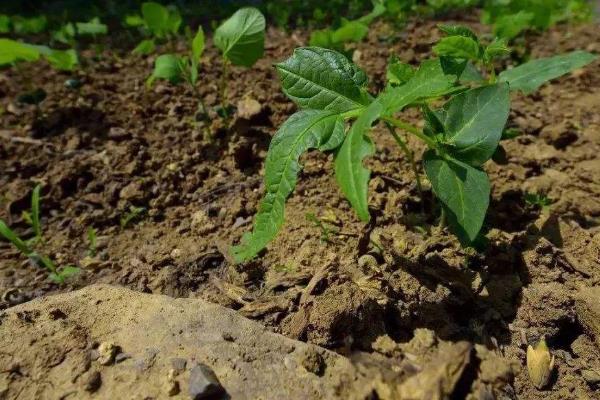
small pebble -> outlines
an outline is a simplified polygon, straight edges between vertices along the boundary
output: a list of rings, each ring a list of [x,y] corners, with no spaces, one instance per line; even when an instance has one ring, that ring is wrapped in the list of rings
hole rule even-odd
[[[98,362],[102,365],[108,365],[114,362],[117,351],[117,347],[114,343],[110,342],[104,342],[99,345],[98,350]]]
[[[206,365],[202,364],[197,364],[190,370],[189,387],[189,394],[191,399],[196,400],[206,399],[224,393],[225,391],[212,369]]]

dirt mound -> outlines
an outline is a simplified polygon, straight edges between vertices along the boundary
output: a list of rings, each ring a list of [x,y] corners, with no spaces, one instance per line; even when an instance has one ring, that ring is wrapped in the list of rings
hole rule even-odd
[[[494,353],[466,342],[441,342],[430,330],[419,330],[411,342],[401,345],[382,335],[374,344],[376,351],[372,354],[356,352],[344,356],[317,346],[293,340],[267,331],[262,325],[244,318],[232,310],[197,299],[174,299],[166,296],[145,294],[107,285],[93,285],[79,291],[42,298],[10,309],[0,314],[0,398],[63,399],[116,399],[130,393],[132,399],[191,398],[276,399],[444,399],[454,393],[469,394],[495,393],[510,388],[514,366]]]

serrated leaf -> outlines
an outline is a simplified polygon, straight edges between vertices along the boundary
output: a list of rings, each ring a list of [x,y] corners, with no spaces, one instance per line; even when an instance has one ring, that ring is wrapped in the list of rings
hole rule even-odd
[[[453,97],[436,115],[440,116],[441,121],[445,128],[446,142],[449,146],[448,150],[453,157],[469,164],[477,166],[481,165],[491,158],[495,151],[499,142],[509,114],[510,104],[509,90],[506,84],[501,83],[494,85],[486,86],[469,90]]]
[[[264,51],[265,29],[266,24],[264,16],[258,9],[249,7],[240,9],[221,25],[216,30],[214,36],[214,44],[223,52],[223,56],[233,64],[247,67],[251,67],[257,60],[263,56]]]
[[[317,47],[297,48],[291,57],[276,66],[280,76],[285,94],[302,108],[325,110],[330,110],[342,113],[369,105],[370,100],[363,89],[367,81],[365,73],[347,59],[344,55],[332,50]]]
[[[485,63],[490,63],[494,58],[499,57],[510,54],[511,51],[507,44],[506,39],[496,39],[486,47],[483,55],[483,59]]]
[[[384,113],[388,115],[400,111],[405,107],[411,104],[425,99],[438,97],[453,92],[456,88],[455,84],[458,76],[446,74],[439,59],[431,59],[423,62],[413,77],[405,84],[401,86],[386,89],[379,97],[384,107]]]
[[[575,51],[570,53],[547,58],[542,58],[531,61],[514,68],[503,71],[499,76],[499,81],[508,82],[511,90],[519,90],[526,94],[532,93],[545,83],[586,65],[596,60],[599,56],[583,51]]]
[[[153,72],[149,78],[147,83],[150,87],[155,79],[163,79],[167,80],[171,83],[176,84],[182,81],[181,60],[178,56],[170,54],[165,54],[156,58]]]
[[[480,46],[475,40],[469,37],[459,36],[450,36],[442,39],[433,47],[433,51],[439,56],[452,57],[477,61],[481,57]]]
[[[469,28],[465,26],[461,25],[449,25],[441,24],[437,26],[440,30],[450,36],[460,36],[470,38],[478,43],[479,40],[476,34]]]
[[[482,227],[489,204],[490,192],[490,184],[486,173],[480,169],[476,168],[457,160],[441,158],[432,150],[428,150],[424,155],[424,167],[426,174],[432,185],[432,189],[446,211],[448,225],[463,244],[470,244],[475,240]]]
[[[379,101],[374,101],[359,117],[354,123],[335,157],[335,172],[336,180],[342,191],[362,221],[368,222],[370,218],[368,207],[368,185],[370,177],[370,170],[364,167],[363,162],[364,158],[374,153],[374,146],[368,135],[372,125],[381,115],[384,108]]]
[[[280,128],[274,137],[270,145],[265,165],[265,195],[259,206],[252,233],[245,235],[240,245],[232,247],[232,252],[236,261],[241,262],[249,260],[255,256],[274,238],[284,222],[284,208],[287,197],[292,193],[297,181],[297,176],[301,169],[299,158],[303,153],[312,148],[319,148],[326,149],[332,147],[332,136],[337,136],[339,141],[339,130],[344,128],[341,117],[333,112],[316,110],[302,110],[291,116]]]

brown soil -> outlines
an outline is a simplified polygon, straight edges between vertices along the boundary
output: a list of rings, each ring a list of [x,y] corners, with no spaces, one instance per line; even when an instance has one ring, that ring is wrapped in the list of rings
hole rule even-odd
[[[62,264],[80,265],[84,272],[66,287],[49,282],[46,272],[28,263],[7,243],[0,243],[0,307],[7,308],[43,295],[69,291],[95,283],[112,283],[145,292],[203,299],[231,308],[281,334],[344,353],[356,349],[392,357],[381,345],[381,335],[401,344],[414,340],[416,328],[427,328],[442,340],[473,342],[493,350],[524,367],[526,346],[544,336],[556,358],[557,372],[546,391],[534,389],[524,368],[517,368],[514,382],[493,392],[500,398],[539,399],[594,399],[598,394],[598,383],[590,372],[600,370],[595,333],[575,305],[581,289],[600,285],[600,86],[599,61],[547,86],[531,96],[514,95],[510,123],[524,134],[505,144],[507,156],[503,163],[485,165],[493,184],[493,197],[487,222],[489,245],[482,254],[466,253],[450,233],[436,229],[436,210],[429,188],[421,200],[405,157],[381,129],[372,133],[379,152],[369,161],[373,172],[370,202],[375,223],[367,227],[360,223],[336,187],[332,173],[331,157],[313,152],[304,157],[299,184],[286,209],[287,223],[278,237],[256,261],[238,267],[230,262],[226,249],[247,231],[261,195],[262,166],[271,136],[295,108],[282,93],[272,64],[289,56],[294,48],[307,42],[305,32],[268,31],[266,56],[251,70],[234,69],[228,87],[228,100],[234,106],[250,96],[262,105],[259,113],[246,118],[236,115],[229,130],[211,109],[211,140],[204,139],[204,123],[194,121],[196,103],[189,89],[159,83],[150,91],[143,87],[153,60],[108,52],[78,74],[85,85],[75,94],[62,85],[67,76],[38,63],[0,72],[0,105],[4,111],[0,120],[0,215],[27,237],[27,226],[21,219],[36,181],[44,184],[42,211],[46,253]],[[439,37],[434,22],[422,22],[395,32],[379,24],[354,57],[372,78],[373,89],[382,86],[388,55],[396,53],[405,61],[415,63],[429,55],[430,44]],[[562,26],[527,41],[534,58],[577,49],[600,52],[600,31],[595,24],[573,28]],[[201,92],[208,106],[217,106],[218,54],[210,48],[203,63]],[[37,121],[34,109],[13,104],[18,93],[40,86],[48,92]],[[328,219],[341,231],[324,241],[318,228],[306,218],[307,212]],[[147,209],[142,219],[121,230],[119,221],[132,205]],[[525,193],[545,193],[553,204],[545,211],[525,202]],[[98,255],[87,258],[86,232],[90,226],[98,230]],[[468,393],[472,379],[465,374],[459,386]],[[419,155],[420,143],[409,142]]]

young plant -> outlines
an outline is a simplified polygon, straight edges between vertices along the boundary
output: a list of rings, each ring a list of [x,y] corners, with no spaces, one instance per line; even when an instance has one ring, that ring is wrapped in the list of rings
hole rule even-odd
[[[232,65],[250,68],[263,56],[264,51],[265,31],[266,23],[263,15],[257,8],[247,7],[237,11],[217,28],[214,35],[214,45],[222,51],[222,70],[221,79],[219,87],[219,95],[223,112],[227,116],[226,91],[227,87],[229,66]]]
[[[120,226],[122,230],[126,229],[129,224],[134,221],[140,218],[142,215],[146,210],[147,209],[143,207],[139,207],[131,206],[128,212],[127,212],[121,217],[120,222]]]
[[[206,120],[207,112],[203,100],[198,90],[197,85],[200,61],[205,48],[205,39],[203,30],[201,25],[191,43],[190,51],[188,56],[179,56],[175,54],[168,54],[160,55],[155,61],[154,71],[147,80],[147,85],[151,86],[156,79],[163,79],[168,81],[173,84],[177,84],[181,82],[186,82],[192,89],[199,103],[199,113]]]
[[[36,265],[47,269],[49,273],[49,278],[56,283],[63,284],[66,280],[80,272],[79,268],[71,266],[65,266],[57,267],[55,263],[48,257],[36,251],[34,247],[42,241],[42,236],[40,220],[40,193],[41,187],[39,184],[33,191],[31,203],[31,212],[24,214],[24,218],[33,228],[35,235],[31,240],[23,240],[0,218],[0,235],[10,242],[24,255]]]
[[[0,38],[0,66],[5,65],[12,64],[23,61],[38,61],[42,56],[49,62],[52,67],[58,70],[71,71],[77,66],[78,62],[77,54],[74,49],[62,50],[52,49],[46,46],[29,44],[9,39]]]
[[[88,244],[88,256],[93,257],[95,257],[97,252],[97,231],[94,227],[89,227],[87,232]]]
[[[374,154],[375,148],[369,134],[374,124],[382,122],[403,151],[412,159],[412,154],[397,130],[401,130],[421,140],[428,148],[422,156],[425,173],[440,203],[448,225],[463,245],[468,246],[478,238],[489,204],[491,185],[483,166],[495,153],[509,115],[511,91],[531,92],[546,82],[594,60],[596,56],[580,51],[549,58],[536,60],[497,74],[490,70],[488,81],[466,81],[462,78],[467,66],[467,59],[486,60],[486,53],[493,58],[494,51],[472,45],[478,43],[474,34],[464,27],[445,27],[451,36],[468,37],[472,41],[456,40],[463,48],[443,52],[444,56],[423,61],[417,70],[406,71],[397,85],[390,85],[380,93],[373,95],[367,92],[367,75],[339,52],[316,47],[298,48],[290,58],[276,66],[281,78],[284,93],[301,108],[281,126],[271,142],[265,165],[265,196],[259,205],[252,232],[243,236],[241,244],[232,248],[235,261],[242,262],[252,259],[274,238],[284,222],[284,208],[286,200],[295,187],[300,169],[299,156],[311,148],[327,152],[335,151],[335,177],[340,188],[362,222],[370,221],[368,186],[371,173],[363,164],[364,159]],[[420,108],[425,122],[424,128],[420,129],[399,118],[398,114],[410,107]],[[441,108],[431,109],[439,99],[448,99]]]
[[[138,27],[142,28],[145,34],[151,38],[142,40],[132,52],[136,54],[148,55],[154,52],[156,47],[157,42],[171,40],[178,32],[182,22],[182,17],[176,7],[166,7],[158,3],[152,2],[144,2],[141,7],[141,15],[131,15],[126,17],[125,24],[131,27]]]
[[[368,14],[356,20],[349,20],[342,18],[341,23],[341,27],[334,29],[329,28],[321,30],[316,30],[312,32],[309,42],[310,46],[322,47],[332,49],[350,55],[346,50],[346,44],[354,42],[361,42],[367,35],[369,30],[369,26],[373,20],[382,15],[386,12],[386,7],[382,1],[373,1],[373,10]]]

